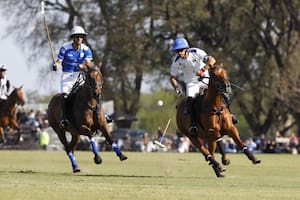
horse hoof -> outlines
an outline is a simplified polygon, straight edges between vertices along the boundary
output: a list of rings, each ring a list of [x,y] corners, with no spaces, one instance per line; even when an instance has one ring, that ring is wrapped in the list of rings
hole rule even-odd
[[[255,164],[260,164],[261,162],[261,160],[253,160],[252,163]]]
[[[73,173],[77,173],[81,171],[80,168],[77,167],[73,169]]]
[[[220,166],[218,168],[220,169],[217,169],[221,172],[225,172],[226,170],[227,169]]]
[[[229,165],[230,164],[230,160],[228,159],[226,160],[222,160],[222,164],[225,165]]]
[[[217,178],[222,178],[226,176],[224,175],[220,173],[220,174],[217,175]]]
[[[216,166],[212,165],[212,167],[215,173],[218,178],[223,177],[225,176],[222,174],[222,172],[223,168],[222,170],[220,166]]]
[[[122,161],[129,159],[128,158],[128,157],[122,154],[119,156],[121,162]]]
[[[98,155],[99,156],[95,156],[94,159],[95,164],[101,164],[102,162],[102,158]]]

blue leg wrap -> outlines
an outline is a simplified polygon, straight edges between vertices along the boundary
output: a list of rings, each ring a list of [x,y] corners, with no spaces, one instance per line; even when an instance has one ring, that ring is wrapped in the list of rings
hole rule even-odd
[[[115,151],[116,155],[120,157],[122,154],[119,148],[116,143],[113,143],[112,146],[113,150]]]
[[[67,154],[71,162],[73,169],[77,167],[77,163],[75,159],[75,157],[72,152],[70,152]]]
[[[98,153],[98,148],[95,142],[94,138],[90,138],[90,142],[92,149],[93,152],[96,156]]]

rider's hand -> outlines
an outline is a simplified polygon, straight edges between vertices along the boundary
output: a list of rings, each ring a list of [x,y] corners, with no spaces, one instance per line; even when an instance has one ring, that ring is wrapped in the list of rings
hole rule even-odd
[[[52,66],[52,70],[55,71],[57,71],[57,66],[55,62]]]
[[[200,77],[204,77],[205,70],[203,69],[199,69],[196,74],[196,75]]]
[[[83,71],[87,71],[87,66],[83,64],[78,64],[77,67],[78,70]]]
[[[183,92],[182,93],[182,89],[178,86],[176,86],[175,89],[176,94],[180,96],[181,96]]]

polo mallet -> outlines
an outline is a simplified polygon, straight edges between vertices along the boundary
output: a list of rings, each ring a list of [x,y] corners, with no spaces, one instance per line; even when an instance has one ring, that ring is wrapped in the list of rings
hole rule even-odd
[[[162,143],[163,140],[167,130],[171,121],[171,118],[169,118],[169,119],[166,126],[160,139],[160,141],[154,140],[154,144],[155,144],[160,147],[162,148],[166,148],[167,147],[163,144]]]
[[[47,37],[50,49],[53,62],[54,64],[55,62],[55,58],[52,44],[50,35],[47,22],[46,20],[45,11],[45,5],[44,1],[41,1],[41,13],[43,16],[43,20],[45,28],[47,35]]]

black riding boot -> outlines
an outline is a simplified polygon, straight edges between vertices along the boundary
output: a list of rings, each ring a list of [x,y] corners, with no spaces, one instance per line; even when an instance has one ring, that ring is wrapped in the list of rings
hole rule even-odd
[[[186,104],[186,114],[188,114],[190,116],[191,126],[190,125],[189,131],[190,135],[194,137],[198,136],[198,131],[199,131],[195,121],[194,113],[193,108],[193,98],[191,97],[187,97]]]
[[[69,122],[67,118],[66,117],[66,102],[68,98],[68,95],[65,93],[63,93],[61,97],[61,117],[62,121],[61,119],[59,126],[61,127],[59,128],[65,129],[69,124]]]

